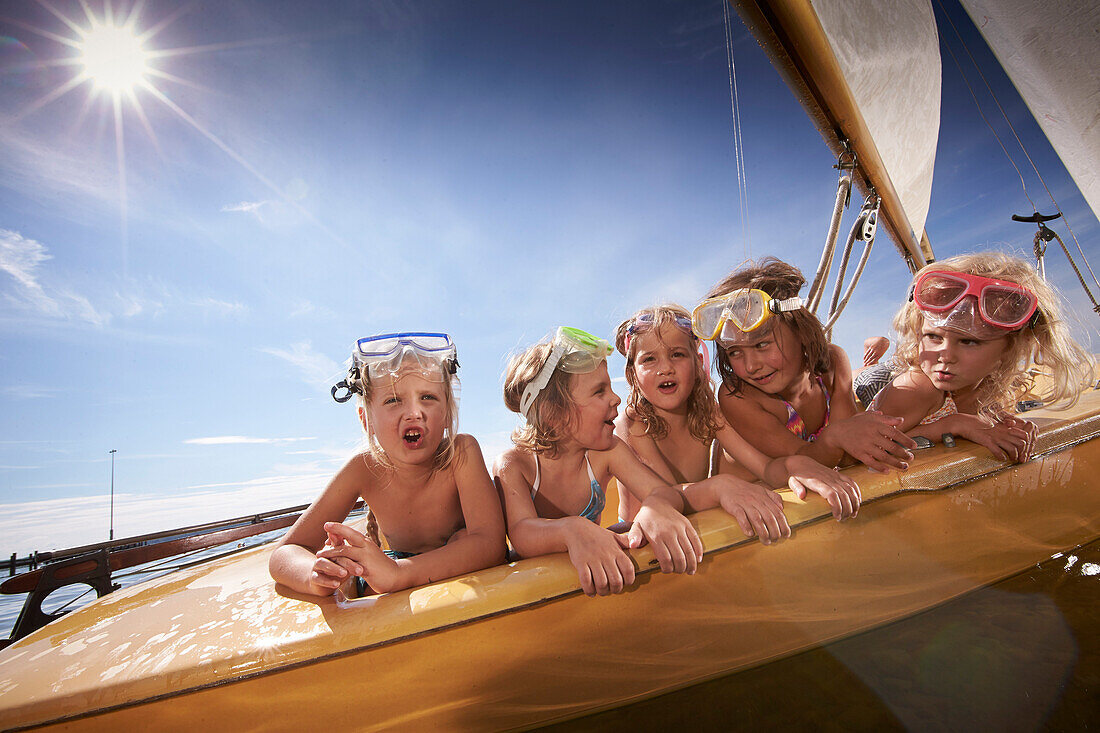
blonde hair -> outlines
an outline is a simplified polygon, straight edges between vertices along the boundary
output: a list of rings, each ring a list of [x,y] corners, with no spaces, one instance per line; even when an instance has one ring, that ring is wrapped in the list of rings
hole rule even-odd
[[[980,414],[992,417],[1000,410],[1013,411],[1015,401],[1028,392],[1033,382],[1027,370],[1031,363],[1042,364],[1050,370],[1051,388],[1039,396],[1046,404],[1069,398],[1068,407],[1075,403],[1086,380],[1091,376],[1093,365],[1092,356],[1070,336],[1068,324],[1063,316],[1058,295],[1038,274],[1030,264],[1020,258],[999,252],[981,252],[956,256],[927,265],[915,274],[913,281],[927,271],[961,272],[1016,283],[1034,292],[1039,303],[1031,324],[1007,333],[1008,344],[1000,362],[992,372],[979,383],[977,394]],[[899,337],[896,359],[911,367],[917,367],[921,336],[924,328],[924,315],[913,300],[908,299],[894,317],[893,326]]]
[[[635,359],[637,352],[637,336],[643,333],[656,332],[659,341],[661,327],[671,324],[676,328],[681,328],[676,322],[677,317],[690,319],[690,315],[686,309],[676,303],[641,309],[617,327],[615,344],[617,349],[626,359],[625,375],[630,391],[627,401],[627,415],[641,422],[645,427],[645,434],[655,439],[667,437],[669,430],[668,422],[657,413],[656,409],[646,398],[638,386],[635,368]],[[693,358],[695,383],[687,399],[688,429],[691,435],[700,441],[708,443],[714,438],[720,427],[716,400],[701,358]],[[647,314],[652,319],[651,323],[637,324],[637,319]],[[688,330],[689,339],[693,346],[698,347],[698,338]],[[629,333],[633,325],[635,332]]]
[[[801,271],[796,267],[774,257],[767,257],[755,262],[749,261],[727,276],[710,290],[705,299],[728,294],[739,289],[759,289],[775,299],[780,300],[796,297],[806,281]],[[806,308],[800,308],[796,310],[772,314],[764,328],[773,328],[776,323],[783,322],[791,329],[800,345],[801,352],[800,359],[801,369],[813,375],[822,376],[830,372],[832,367],[828,343],[819,319]],[[727,361],[725,348],[716,340],[714,363],[724,385],[732,394],[740,394],[744,384]]]
[[[570,392],[571,375],[556,367],[548,382],[535,398],[529,409],[530,418],[527,423],[513,431],[511,439],[517,447],[536,453],[545,453],[551,458],[556,456],[559,446],[570,436],[576,404]],[[539,374],[549,359],[553,346],[552,339],[533,345],[511,359],[506,370],[503,392],[506,407],[512,412],[521,413],[520,404],[525,389]]]

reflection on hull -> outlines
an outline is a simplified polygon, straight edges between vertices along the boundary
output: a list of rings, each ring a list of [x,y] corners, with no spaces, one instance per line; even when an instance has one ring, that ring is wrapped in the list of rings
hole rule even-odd
[[[1100,547],[1100,540],[1054,557],[1025,572],[918,615],[778,661],[610,711],[551,726],[551,731],[658,731],[689,721],[694,730],[726,730],[747,725],[772,730],[796,725],[854,730],[984,730],[1084,730],[1095,724],[1100,706]]]

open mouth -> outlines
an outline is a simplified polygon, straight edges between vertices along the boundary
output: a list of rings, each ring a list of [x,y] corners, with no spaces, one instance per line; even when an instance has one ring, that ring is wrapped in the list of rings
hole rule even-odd
[[[773,376],[777,373],[774,371],[765,375],[752,378],[752,382],[753,381],[759,384],[765,384],[771,380]]]
[[[670,393],[675,391],[677,387],[677,382],[670,380],[659,383],[657,386],[658,391],[662,393]]]
[[[408,428],[403,435],[403,439],[407,446],[411,448],[419,448],[423,440],[423,431],[419,428]]]

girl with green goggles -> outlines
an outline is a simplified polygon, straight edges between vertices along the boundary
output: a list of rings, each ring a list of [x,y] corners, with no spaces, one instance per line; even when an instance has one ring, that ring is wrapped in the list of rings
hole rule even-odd
[[[556,369],[572,374],[582,374],[591,372],[604,362],[613,349],[607,341],[580,329],[569,327],[559,327],[556,332],[551,353],[537,376],[525,389],[520,404],[520,412],[527,421],[531,422],[531,408],[540,392],[544,389]]]

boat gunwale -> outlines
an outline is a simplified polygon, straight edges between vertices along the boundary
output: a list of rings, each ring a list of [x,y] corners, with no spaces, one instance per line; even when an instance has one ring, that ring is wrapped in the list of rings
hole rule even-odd
[[[72,714],[40,720],[9,729],[15,731],[79,720],[293,670],[364,653],[537,607],[578,595],[582,592],[570,565],[569,570],[574,587],[519,604],[514,604],[397,636],[249,670],[231,676]],[[904,481],[906,473],[893,471],[885,475],[877,474],[876,486],[893,477],[896,487],[866,498],[864,504],[910,494],[940,494],[1014,469],[1022,465],[993,459],[983,447],[968,442],[952,449],[938,448],[925,452],[920,465],[944,464],[938,459],[957,453],[957,460],[946,463],[947,467],[973,466],[978,470],[941,486],[926,488]],[[1054,420],[1044,427],[1039,439],[1053,439],[1052,443],[1034,456],[1029,463],[1073,448],[1100,436],[1100,403],[1099,399],[1088,411],[1071,418],[1059,419],[1056,413],[1066,411],[1048,408],[1035,411],[1032,416]],[[692,523],[698,530],[700,524],[723,526],[706,528],[700,534],[711,541],[724,535],[740,534],[740,527],[720,509],[710,509],[690,516]],[[813,506],[795,499],[791,490],[782,490],[788,513],[792,510],[805,515],[790,525],[794,530],[815,524],[832,517],[827,505],[814,502]],[[682,687],[796,654],[805,650],[800,648],[689,680]],[[659,569],[650,549],[646,547],[629,552],[639,566],[637,576],[647,575]],[[704,549],[704,556],[715,556],[756,541],[743,535],[732,541],[720,542]],[[940,599],[916,613],[922,613],[964,595],[982,585]],[[504,568],[545,562],[547,558],[532,558],[495,567]],[[818,639],[817,646],[851,634],[838,633]],[[859,631],[869,630],[895,622],[898,618],[888,618]],[[131,679],[97,689],[124,688],[134,683]],[[41,632],[36,632],[8,648],[13,649],[33,640]],[[464,580],[461,576],[420,588],[428,588]],[[990,582],[997,582],[1027,569],[1022,567]],[[265,544],[245,552],[259,554],[267,549]],[[333,604],[328,608],[355,609],[353,600],[341,608]],[[915,472],[915,476],[932,474],[945,469],[939,468],[935,471]],[[649,561],[643,564],[638,557],[649,554]],[[719,517],[726,517],[722,523],[715,520]],[[285,598],[296,598],[279,592]],[[983,470],[982,463],[991,464]],[[1069,439],[1060,442],[1061,435]]]

